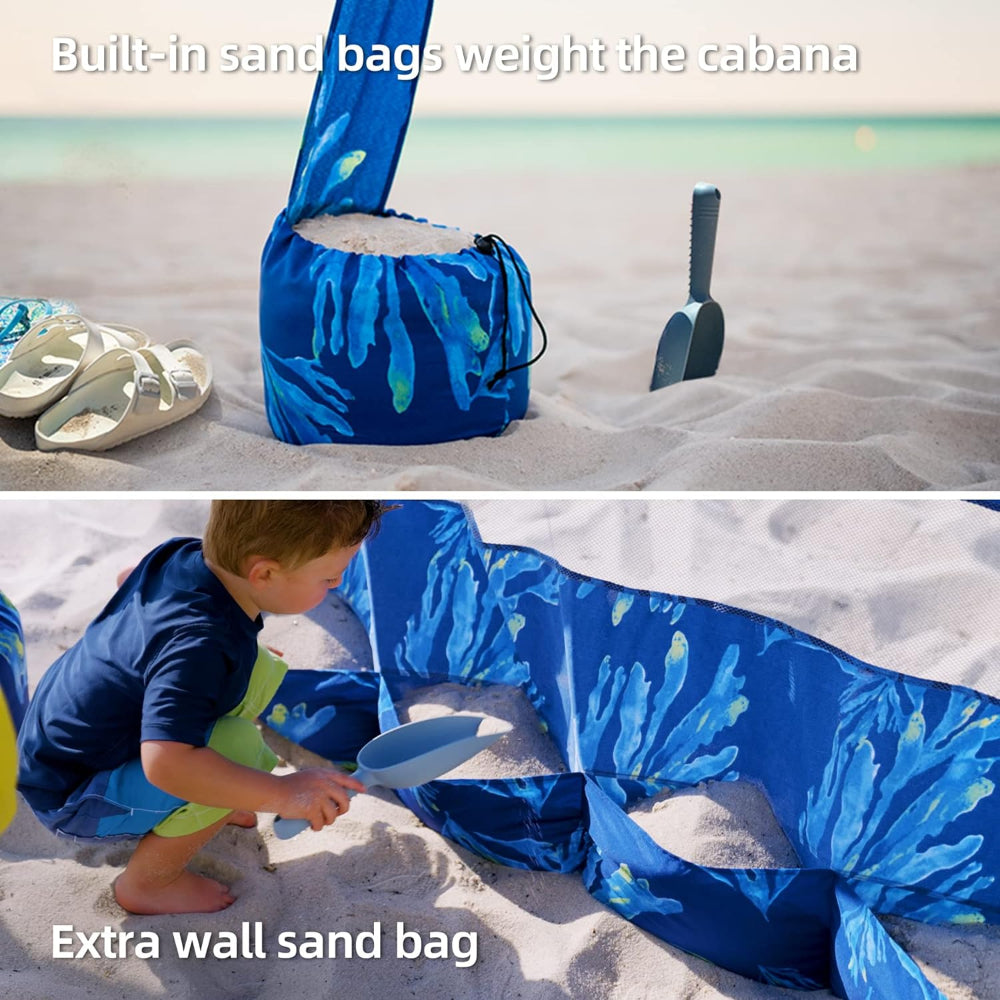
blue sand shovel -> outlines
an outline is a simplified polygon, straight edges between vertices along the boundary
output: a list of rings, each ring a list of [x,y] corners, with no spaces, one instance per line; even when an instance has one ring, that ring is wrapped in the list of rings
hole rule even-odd
[[[709,295],[721,194],[713,184],[699,183],[693,192],[689,299],[686,306],[671,317],[663,331],[658,347],[650,391],[681,381],[712,376],[716,372],[723,348],[724,320],[722,309]]]
[[[357,756],[357,769],[352,776],[367,787],[406,788],[418,786],[433,780],[474,756],[512,730],[511,726],[492,733],[476,735],[483,717],[454,715],[422,720],[402,725],[376,737],[363,746]],[[273,831],[281,840],[293,837],[310,826],[307,820],[276,817]],[[356,794],[351,790],[347,790],[349,796]]]

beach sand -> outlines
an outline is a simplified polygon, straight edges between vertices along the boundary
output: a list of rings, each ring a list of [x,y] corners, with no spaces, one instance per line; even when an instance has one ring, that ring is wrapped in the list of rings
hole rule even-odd
[[[293,227],[296,233],[313,243],[351,253],[394,256],[452,254],[472,246],[474,241],[472,234],[403,218],[370,216],[362,213],[349,213],[344,215],[325,215],[305,219]]]
[[[501,436],[422,446],[286,445],[272,437],[264,412],[256,313],[260,249],[287,194],[287,180],[118,182],[87,185],[8,184],[0,194],[0,218],[8,235],[0,252],[5,292],[72,298],[89,318],[135,324],[157,340],[194,339],[209,355],[216,371],[213,398],[191,419],[103,455],[38,454],[29,421],[0,420],[0,487],[7,489],[529,489],[888,490],[1000,488],[1000,284],[1000,169],[989,167],[924,171],[736,173],[701,178],[670,171],[521,175],[488,164],[475,173],[400,176],[389,200],[390,208],[470,232],[498,232],[519,249],[531,271],[535,304],[550,333],[550,350],[533,369],[529,414]],[[718,376],[648,392],[656,345],[666,319],[686,302],[691,187],[707,178],[723,191],[713,292],[726,313],[726,344]]]
[[[21,1000],[105,998],[200,1000],[205,997],[336,996],[534,998],[606,997],[615,1000],[673,997],[752,1000],[803,995],[747,980],[654,939],[590,898],[578,876],[516,871],[482,860],[427,829],[386,790],[355,798],[350,812],[325,831],[279,842],[264,815],[257,830],[226,829],[197,859],[198,868],[232,883],[238,901],[222,915],[129,917],[111,901],[109,884],[128,856],[128,847],[66,844],[49,835],[23,806],[0,845],[0,997]],[[957,501],[754,501],[650,502],[640,498],[630,502],[479,501],[473,505],[486,539],[542,545],[572,569],[733,603],[780,617],[878,664],[971,685],[1000,696],[997,575],[1000,571],[1000,515]],[[205,501],[7,501],[0,504],[8,541],[0,552],[0,582],[22,612],[32,684],[110,597],[117,572],[169,535],[200,532],[208,508]],[[765,799],[754,789],[710,785],[678,794],[670,846],[683,856],[722,857],[748,848],[788,860]],[[891,930],[951,1000],[991,1000],[1000,994],[1000,927],[937,928],[890,919]],[[367,637],[350,611],[334,597],[309,615],[267,619],[263,636],[295,666],[363,668],[372,664]],[[92,934],[104,928],[156,933],[162,941],[161,958],[52,958],[54,924]],[[278,959],[278,933],[371,931],[377,921],[385,939],[382,959]],[[172,943],[172,932],[240,931],[260,921],[267,959],[179,959]],[[396,958],[397,922],[409,930],[448,935],[451,958]],[[500,716],[509,708],[487,687],[463,700],[448,691],[430,692],[436,711],[463,710],[473,704]],[[502,753],[541,756],[537,729]],[[476,762],[492,774],[512,763],[497,757]],[[477,935],[476,963],[464,958],[473,932]]]

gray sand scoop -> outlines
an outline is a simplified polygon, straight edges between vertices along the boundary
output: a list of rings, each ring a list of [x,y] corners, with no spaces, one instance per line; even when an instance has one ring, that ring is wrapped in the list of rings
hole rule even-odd
[[[699,183],[693,192],[689,300],[685,307],[670,318],[663,332],[658,346],[650,391],[681,381],[712,376],[717,370],[723,347],[724,333],[724,319],[721,307],[709,296],[721,194],[714,185]]]
[[[358,766],[353,776],[368,788],[379,786],[389,788],[405,788],[419,786],[437,778],[474,756],[510,731],[512,727],[481,735],[477,733],[484,717],[455,715],[417,721],[402,725],[376,737],[363,746],[357,757]],[[278,817],[274,823],[274,833],[281,839],[287,839],[309,828],[308,821]]]

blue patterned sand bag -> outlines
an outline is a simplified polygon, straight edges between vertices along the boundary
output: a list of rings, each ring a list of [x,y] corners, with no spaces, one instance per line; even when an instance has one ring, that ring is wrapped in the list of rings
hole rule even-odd
[[[592,895],[659,938],[753,979],[799,989],[828,988],[849,999],[941,997],[874,915],[895,914],[932,923],[995,923],[1000,915],[1000,795],[1000,702],[970,689],[917,679],[872,666],[775,620],[705,601],[629,588],[574,574],[534,549],[485,545],[461,506],[412,502],[390,517],[349,570],[341,591],[369,629],[377,673],[291,671],[268,720],[321,754],[349,760],[372,732],[398,724],[395,702],[416,687],[446,682],[514,685],[527,695],[563,756],[570,773],[503,780],[440,780],[398,794],[424,822],[470,850],[504,864],[541,871],[579,871]],[[661,848],[628,816],[628,807],[659,792],[707,781],[743,779],[763,790],[804,867],[784,869],[723,869],[696,865]]]
[[[77,311],[72,303],[62,300],[57,300],[30,298],[15,298],[0,296],[0,364],[5,363],[18,340],[35,324],[49,316],[73,313]]]
[[[526,412],[529,390],[527,366],[531,348],[530,286],[523,260],[502,241],[486,240],[457,253],[390,256],[328,248],[305,239],[292,228],[305,219],[349,213],[390,216],[385,206],[409,120],[417,80],[393,71],[340,71],[339,37],[368,54],[376,47],[423,46],[432,10],[432,0],[340,0],[335,10],[287,206],[277,219],[263,253],[260,300],[260,321],[266,408],[271,427],[278,438],[296,444],[329,442],[411,444],[497,434]]]

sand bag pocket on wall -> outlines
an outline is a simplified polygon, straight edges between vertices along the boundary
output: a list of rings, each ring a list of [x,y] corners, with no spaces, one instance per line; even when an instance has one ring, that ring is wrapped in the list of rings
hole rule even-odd
[[[531,333],[530,285],[524,261],[502,241],[478,238],[386,210],[386,202],[409,119],[416,83],[393,72],[339,70],[336,57],[340,37],[368,52],[375,46],[423,46],[432,5],[428,0],[341,1],[335,11],[287,207],[279,214],[264,250],[261,276],[260,319],[265,398],[269,422],[276,436],[291,443],[359,443],[414,444],[496,434],[527,411]]]
[[[406,502],[349,567],[340,590],[369,631],[377,673],[291,672],[266,720],[329,759],[350,759],[365,731],[393,729],[413,702],[442,701],[442,686],[465,685],[476,703],[447,701],[454,708],[489,709],[491,688],[506,686],[524,694],[566,769],[540,774],[531,753],[520,776],[446,777],[396,794],[424,823],[471,851],[504,865],[548,872],[578,871],[589,893],[622,916],[661,939],[755,980],[802,990],[827,989],[848,1000],[884,997],[941,1000],[942,996],[879,922],[877,913],[957,926],[996,922],[1000,916],[1000,850],[989,834],[1000,820],[1000,703],[983,693],[880,669],[774,619],[709,601],[639,589],[570,572],[540,550],[484,542],[463,507],[445,502]],[[635,810],[670,791],[695,790],[704,783],[741,783],[772,811],[771,828],[782,836],[784,853],[735,859],[681,858]],[[532,728],[530,720],[515,726],[522,736]]]

